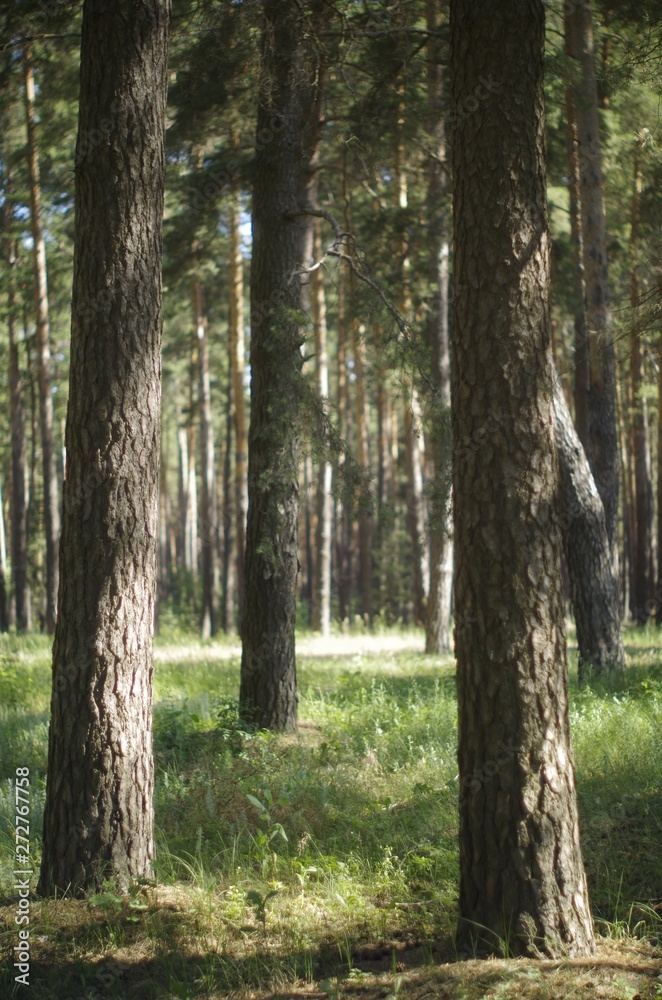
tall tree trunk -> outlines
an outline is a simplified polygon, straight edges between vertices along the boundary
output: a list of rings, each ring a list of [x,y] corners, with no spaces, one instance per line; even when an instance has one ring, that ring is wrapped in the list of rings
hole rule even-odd
[[[357,457],[359,466],[367,472],[370,468],[369,433],[369,414],[365,366],[365,326],[353,318],[351,326],[355,381],[355,412],[357,443]],[[373,519],[371,513],[362,509],[359,513],[358,533],[359,537],[359,568],[361,603],[361,614],[365,621],[371,622],[374,610],[373,605],[372,559]]]
[[[413,554],[413,572],[414,616],[416,623],[423,624],[426,620],[426,607],[429,588],[429,560],[425,527],[426,521],[423,476],[423,463],[419,437],[422,433],[422,416],[416,388],[412,387],[410,395],[405,402],[404,415],[406,469],[407,475],[407,523]]]
[[[240,558],[238,553],[234,558],[238,526],[234,501],[237,490],[232,467],[233,430],[236,426],[234,407],[233,376],[230,370],[227,389],[227,396],[224,451],[223,462],[223,533],[221,579],[222,607],[222,628],[226,634],[235,631],[235,596],[238,584],[236,570]]]
[[[131,880],[150,876],[153,856],[152,645],[159,482],[162,306],[161,273],[169,5],[167,0],[144,0],[138,8],[131,0],[84,0],[82,29],[70,383],[59,615],[54,644],[53,685],[40,892],[100,890],[109,877],[126,889]],[[85,140],[104,118],[114,123],[103,144],[90,148]],[[89,310],[89,303],[104,300],[106,309]]]
[[[336,544],[335,577],[337,581],[338,613],[341,622],[349,620],[351,612],[351,592],[352,576],[351,555],[352,551],[350,542],[352,521],[351,507],[343,498],[343,491],[339,489],[336,501]],[[338,272],[338,320],[337,341],[338,345],[337,366],[337,409],[340,435],[349,443],[349,436],[352,424],[348,385],[347,355],[348,351],[348,331],[346,307],[347,272],[342,265]],[[339,464],[339,475],[341,482],[344,472],[344,458],[341,454]]]
[[[240,701],[243,713],[261,726],[278,730],[296,729],[297,709],[295,641],[299,440],[301,418],[303,319],[301,311],[302,281],[301,268],[310,262],[310,197],[311,174],[323,123],[317,119],[316,64],[308,30],[303,31],[300,8],[284,0],[265,0],[263,7],[262,82],[259,97],[253,199],[253,252],[251,273],[251,405],[248,483],[249,503],[247,526]],[[268,133],[269,141],[260,140]]]
[[[580,177],[576,112],[573,91],[569,86],[566,93],[566,147],[568,168],[571,241],[573,265],[575,309],[574,326],[574,386],[575,428],[588,459],[590,453],[589,415],[590,367],[589,348],[586,325],[586,292],[584,276],[584,257],[581,224]],[[566,34],[566,53],[569,40]]]
[[[244,590],[244,572],[246,521],[248,505],[248,443],[244,386],[244,345],[243,260],[240,237],[240,214],[241,204],[239,187],[235,186],[232,193],[230,225],[231,246],[230,255],[230,363],[233,386],[235,432],[235,488],[236,520],[237,572],[236,578],[239,622],[241,620]]]
[[[423,464],[419,437],[422,433],[421,410],[416,387],[412,385],[405,399],[404,413],[406,474],[407,478],[407,524],[413,555],[413,574],[414,618],[417,623],[424,623],[426,619],[426,605],[429,589],[429,557],[425,527],[426,517],[423,478]],[[408,205],[408,190],[402,141],[399,136],[396,148],[395,179],[397,205],[403,221]],[[400,294],[398,304],[401,313],[407,315],[411,310],[409,287],[409,273],[410,269],[408,235],[403,231],[400,248],[401,265]],[[404,116],[403,104],[399,113]]]
[[[584,684],[592,675],[625,669],[625,655],[622,638],[618,579],[614,578],[604,516],[604,509],[582,446],[569,413],[561,384],[555,371],[554,376],[554,432],[559,459],[561,508],[560,520],[563,545],[571,588],[572,605],[576,623],[579,652],[579,681]]]
[[[331,607],[331,566],[333,509],[332,484],[332,465],[323,459],[319,464],[317,475],[316,500],[316,511],[315,566],[312,601],[312,628],[325,636],[330,635]],[[329,376],[328,342],[325,293],[321,268],[317,268],[312,274],[312,298],[315,344],[317,388],[324,413],[328,418]],[[318,219],[315,225],[314,257],[316,261],[321,260],[322,254],[321,228]]]
[[[578,63],[578,81],[574,87],[574,101],[576,110],[580,177],[580,198],[586,296],[586,322],[589,350],[590,384],[588,399],[589,461],[603,503],[615,575],[618,576],[618,516],[619,468],[615,394],[615,356],[610,305],[606,242],[606,226],[603,193],[599,119],[591,7],[590,0],[578,0],[564,6],[566,50]]]
[[[204,640],[216,635],[219,625],[218,510],[218,500],[216,490],[216,477],[209,364],[209,348],[204,290],[198,278],[193,281],[193,296],[198,359],[198,398],[200,422],[201,486],[201,565],[202,587],[201,636]]]
[[[438,50],[439,41],[435,34],[439,32],[441,21],[441,0],[427,0],[428,56],[427,72],[428,128],[432,149],[428,170],[427,207],[429,214],[428,277],[431,299],[427,325],[427,334],[432,364],[432,379],[435,395],[428,422],[433,465],[433,487],[430,499],[430,584],[425,625],[427,653],[449,652],[451,648],[451,607],[453,564],[452,513],[450,482],[451,465],[449,423],[451,399],[448,314],[449,302],[449,228],[445,203],[447,193],[446,142],[443,114],[443,80],[441,56]]]
[[[570,742],[558,502],[560,484],[552,421],[553,394],[549,302],[549,239],[546,200],[543,70],[545,29],[543,0],[489,0],[477,6],[472,0],[450,0],[452,105],[465,108],[478,92],[484,95],[480,111],[465,117],[453,136],[455,290],[452,341],[454,522],[456,554],[455,585],[460,801],[460,912],[458,944],[496,952],[504,940],[513,954],[582,955],[593,950],[593,930],[580,843],[572,752]],[[484,81],[501,81],[505,65],[509,76],[497,94],[488,92]]]
[[[26,46],[23,57],[27,135],[27,151],[30,191],[31,224],[35,278],[36,332],[36,361],[38,378],[43,481],[43,504],[46,547],[46,628],[51,635],[54,631],[57,612],[57,605],[60,520],[53,422],[53,402],[51,386],[51,359],[46,257],[42,218],[40,173],[36,131],[34,76],[30,48]]]
[[[8,307],[9,349],[9,384],[11,439],[11,549],[12,587],[14,603],[14,613],[17,631],[24,632],[29,631],[30,621],[29,606],[27,525],[28,509],[28,482],[27,449],[23,403],[23,381],[20,367],[16,310],[14,272],[16,265],[16,249],[14,241],[10,241],[8,255],[9,268]]]
[[[631,303],[633,314],[630,340],[631,424],[632,443],[631,448],[634,466],[635,494],[635,521],[636,535],[634,548],[635,562],[633,576],[633,601],[635,608],[635,620],[642,623],[648,621],[652,610],[653,578],[651,571],[651,556],[653,536],[653,493],[648,456],[648,419],[646,401],[642,396],[644,379],[643,347],[640,326],[640,286],[641,282],[637,257],[639,249],[640,207],[642,184],[642,142],[638,138],[635,149],[630,243],[633,256],[633,266],[631,274]]]

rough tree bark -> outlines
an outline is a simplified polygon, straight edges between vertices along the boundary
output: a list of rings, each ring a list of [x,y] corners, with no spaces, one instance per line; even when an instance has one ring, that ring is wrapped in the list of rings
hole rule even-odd
[[[426,653],[448,652],[452,648],[450,631],[453,564],[452,513],[450,498],[450,447],[448,422],[451,400],[448,311],[449,305],[449,226],[445,202],[447,193],[446,142],[443,112],[443,76],[438,36],[441,23],[441,0],[427,0],[428,56],[427,74],[428,126],[432,147],[429,166],[426,207],[429,214],[428,235],[430,302],[427,330],[432,366],[431,372],[435,393],[430,420],[431,428],[428,436],[431,446],[434,475],[429,503],[430,565],[430,584],[425,625]]]
[[[308,30],[304,31],[299,7],[284,0],[265,0],[263,7],[262,71],[259,95],[253,197],[253,247],[251,285],[251,404],[248,481],[249,502],[246,541],[240,700],[242,712],[259,726],[279,730],[295,730],[297,713],[295,638],[299,440],[303,330],[301,266],[309,266],[311,217],[304,214],[312,208],[309,199],[311,172],[322,124],[315,120],[315,72],[317,60]]]
[[[586,457],[568,409],[561,384],[555,371],[554,376],[554,429],[560,469],[560,524],[566,563],[570,580],[573,610],[576,624],[579,653],[579,681],[584,684],[593,674],[624,670],[626,664],[622,636],[618,579],[614,577],[605,522],[604,509]]]
[[[587,954],[593,947],[593,931],[579,837],[573,761],[570,743],[558,503],[559,475],[553,432],[552,364],[549,311],[549,240],[546,201],[543,71],[545,25],[543,0],[486,1],[450,0],[451,96],[455,108],[475,107],[456,127],[453,139],[455,289],[451,347],[453,400],[452,422],[455,546],[455,586],[460,798],[460,896],[459,945],[496,952],[505,940],[512,953],[535,955]]]
[[[53,634],[57,613],[60,518],[53,422],[53,402],[51,386],[51,368],[50,333],[46,257],[41,206],[41,189],[36,127],[34,74],[29,45],[26,45],[23,56],[27,137],[27,152],[30,192],[31,225],[35,279],[36,343],[35,350],[38,381],[43,483],[43,506],[46,547],[46,630]]]
[[[165,164],[164,140],[169,0],[114,0],[84,0],[76,184],[76,214],[69,410],[67,420],[60,614],[55,636],[47,785],[39,892],[99,890],[109,876],[125,888],[131,879],[150,876],[153,855],[152,648],[159,482],[162,305],[161,270]],[[85,143],[103,121],[112,123],[102,145]]]

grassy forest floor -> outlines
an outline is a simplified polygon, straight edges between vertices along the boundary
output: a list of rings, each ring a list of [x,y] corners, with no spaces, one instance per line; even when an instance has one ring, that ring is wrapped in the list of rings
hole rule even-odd
[[[435,998],[662,998],[662,640],[653,629],[627,633],[630,667],[626,679],[579,692],[572,670],[572,721],[585,857],[600,943],[595,959],[534,962],[507,958],[484,961],[456,953],[453,944],[458,878],[457,825],[456,702],[452,659],[424,656],[419,633],[396,631],[321,639],[303,635],[299,644],[300,730],[296,737],[245,733],[236,716],[239,664],[237,643],[207,643],[173,633],[157,640],[154,723],[157,845],[155,884],[136,885],[127,899],[108,889],[85,900],[31,901],[31,996],[38,1000],[96,1000],[100,998],[211,998],[223,996],[376,1000],[431,1000]],[[48,640],[1,636],[0,657],[0,997],[21,995],[12,970],[17,896],[13,887],[13,777],[16,767],[30,767],[32,800],[32,849],[37,863],[44,793],[50,672]]]

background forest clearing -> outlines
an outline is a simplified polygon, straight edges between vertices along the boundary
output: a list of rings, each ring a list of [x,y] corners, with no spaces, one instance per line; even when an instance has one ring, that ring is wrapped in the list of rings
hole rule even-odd
[[[384,650],[391,633],[332,638],[331,642],[356,644],[355,655],[315,656],[303,651],[318,644],[306,634],[299,641],[300,731],[296,736],[244,732],[235,715],[239,657],[222,658],[227,646],[175,633],[157,640],[154,722],[157,846],[156,885],[136,885],[128,900],[109,890],[80,901],[33,901],[32,994],[35,998],[166,997],[216,997],[229,992],[378,997],[653,997],[661,995],[662,865],[659,848],[662,831],[662,668],[654,629],[625,632],[631,666],[625,679],[578,690],[574,665],[571,671],[571,715],[584,849],[594,915],[603,938],[596,958],[581,962],[457,961],[453,944],[458,876],[455,683],[452,660],[401,648],[421,641],[417,631],[393,632],[393,652]],[[2,949],[7,958],[14,943],[10,781],[17,760],[31,769],[33,850],[38,847],[46,760],[50,666],[48,638],[0,636],[0,762],[2,782]],[[8,997],[14,980],[4,965],[0,989]],[[364,651],[372,641],[380,648],[375,655]]]

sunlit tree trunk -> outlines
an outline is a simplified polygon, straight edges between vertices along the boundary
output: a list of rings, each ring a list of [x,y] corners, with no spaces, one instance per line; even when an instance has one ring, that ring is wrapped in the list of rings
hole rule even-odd
[[[156,564],[160,443],[162,297],[161,270],[165,167],[165,125],[169,7],[167,0],[114,0],[85,0],[82,27],[70,381],[59,611],[53,653],[53,684],[42,858],[39,893],[100,891],[110,879],[126,890],[132,881],[151,877],[153,856],[152,641]],[[113,118],[114,124],[103,144],[90,148],[86,141],[100,121]],[[91,310],[88,304],[102,301],[108,306]]]
[[[431,299],[428,317],[427,330],[432,366],[431,371],[435,397],[429,421],[434,480],[430,501],[430,583],[425,624],[426,634],[426,653],[448,652],[451,648],[451,610],[453,558],[451,490],[450,406],[451,402],[448,311],[449,307],[449,223],[444,202],[447,195],[446,140],[443,113],[443,83],[441,58],[435,33],[439,31],[441,20],[441,0],[427,0],[427,27],[430,34],[428,43],[427,90],[429,122],[428,127],[432,149],[428,170],[428,181],[426,205],[429,216],[428,277]]]
[[[455,128],[452,146],[454,189],[454,299],[451,348],[453,399],[452,423],[455,548],[455,586],[460,804],[460,886],[458,944],[463,948],[498,952],[504,945],[514,954],[561,956],[589,954],[595,945],[580,840],[570,737],[558,501],[560,482],[553,428],[553,395],[549,300],[550,243],[546,201],[546,162],[543,75],[545,27],[543,0],[484,0],[450,0],[451,98],[454,107],[467,107],[470,97],[483,93],[481,111],[465,117]],[[484,81],[494,82],[499,93],[487,90]]]
[[[621,629],[621,617],[618,581],[614,579],[604,515],[604,509],[582,446],[570,415],[560,381],[554,372],[554,428],[560,468],[560,524],[567,569],[570,581],[572,605],[576,624],[579,653],[579,682],[584,683],[597,674],[624,670],[626,664]]]
[[[352,574],[351,525],[352,516],[350,505],[344,502],[342,491],[338,491],[336,502],[336,553],[334,578],[336,582],[338,601],[338,615],[341,621],[350,619]],[[337,407],[339,430],[342,437],[350,444],[350,434],[352,422],[348,386],[348,330],[346,310],[347,273],[343,265],[338,272],[337,383]],[[342,479],[345,463],[342,454],[339,461],[339,474]]]
[[[236,584],[239,620],[242,612],[244,589],[245,538],[248,503],[248,485],[247,481],[248,459],[248,445],[246,407],[244,388],[244,306],[243,261],[240,236],[240,216],[241,202],[239,188],[235,186],[232,193],[230,224],[230,361],[233,389],[235,436],[235,506],[237,562]]]
[[[424,623],[426,619],[426,605],[429,588],[429,555],[425,528],[426,516],[423,477],[423,465],[421,443],[423,429],[421,418],[421,410],[416,387],[412,385],[407,394],[404,407],[405,463],[407,479],[407,525],[412,549],[413,565],[414,618],[417,623]],[[410,263],[407,235],[403,234],[400,250],[401,261],[400,292],[398,299],[399,310],[407,317],[411,311],[409,284]],[[402,141],[399,136],[396,149],[395,182],[398,209],[403,216],[408,206],[408,190]],[[400,115],[405,114],[401,106]]]
[[[42,461],[44,526],[46,545],[46,628],[50,634],[54,631],[57,612],[58,566],[58,552],[60,528],[56,463],[53,423],[53,403],[51,381],[51,356],[46,257],[41,205],[41,188],[36,129],[34,73],[29,46],[26,46],[23,57],[27,135],[27,153],[30,189],[31,224],[35,280],[36,326],[36,362],[38,379]]]

